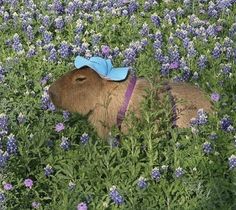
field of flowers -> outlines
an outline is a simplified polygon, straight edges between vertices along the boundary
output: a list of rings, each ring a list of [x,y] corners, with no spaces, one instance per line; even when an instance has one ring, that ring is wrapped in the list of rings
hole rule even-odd
[[[161,1],[149,0],[95,0],[47,0],[43,1],[29,0],[0,0],[0,178],[0,209],[17,210],[40,209],[48,210],[125,209],[131,210],[174,209],[236,209],[236,135],[235,131],[236,115],[236,0],[165,0]],[[192,83],[202,88],[211,100],[215,112],[208,117],[204,112],[199,111],[191,128],[185,129],[173,129],[168,121],[171,113],[167,109],[170,105],[167,99],[165,107],[156,102],[151,91],[143,106],[143,118],[139,123],[133,119],[133,127],[127,135],[123,135],[120,145],[111,137],[106,141],[98,138],[93,128],[88,124],[86,117],[56,109],[49,99],[48,87],[59,76],[72,69],[74,60],[77,55],[88,57],[96,55],[112,59],[114,66],[129,66],[140,76],[144,76],[154,83],[156,77]],[[155,120],[161,119],[158,125]],[[113,135],[117,132],[114,128]]]

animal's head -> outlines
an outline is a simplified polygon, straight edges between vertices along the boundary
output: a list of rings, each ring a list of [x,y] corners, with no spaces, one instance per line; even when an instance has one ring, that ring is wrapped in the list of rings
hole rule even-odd
[[[67,73],[61,77],[52,84],[49,89],[49,94],[52,101],[55,106],[72,112],[78,112],[82,114],[86,114],[95,107],[96,103],[97,103],[101,93],[102,93],[103,84],[103,80],[96,72],[86,66],[85,68],[80,69],[76,69],[72,71]]]

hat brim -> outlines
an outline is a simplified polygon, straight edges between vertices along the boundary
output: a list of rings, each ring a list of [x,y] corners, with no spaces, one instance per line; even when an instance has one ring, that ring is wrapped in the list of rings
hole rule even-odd
[[[105,76],[102,72],[102,70],[99,66],[99,63],[105,62],[103,61],[105,60],[99,57],[93,57],[92,56],[91,61],[83,57],[79,56],[78,55],[75,59],[75,60],[74,64],[77,69],[79,69],[85,66],[88,66],[99,74],[99,76],[105,79],[115,81],[119,81],[123,80],[127,77],[129,68],[127,67],[116,68],[112,68],[112,64],[111,64],[110,60],[106,60],[105,63],[107,66],[107,68],[111,68],[110,72],[106,75]],[[97,63],[92,63],[95,62]]]

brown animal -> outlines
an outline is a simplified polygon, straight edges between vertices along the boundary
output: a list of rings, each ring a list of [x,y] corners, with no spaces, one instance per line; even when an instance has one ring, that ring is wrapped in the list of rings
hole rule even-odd
[[[116,125],[117,114],[123,102],[126,89],[128,85],[130,76],[124,81],[116,82],[103,79],[94,71],[87,67],[85,67],[79,70],[76,69],[65,74],[51,85],[49,89],[49,93],[52,101],[56,107],[65,109],[71,112],[77,112],[84,115],[90,113],[88,119],[96,129],[99,136],[103,138],[107,137],[112,126]],[[169,83],[171,94],[174,98],[177,110],[177,118],[176,125],[179,127],[188,127],[191,118],[195,117],[198,109],[202,108],[206,111],[210,111],[211,104],[199,89],[186,83]],[[138,78],[128,106],[128,110],[136,113],[138,117],[140,114],[140,103],[145,97],[147,88],[151,87],[150,83],[146,80],[142,78]],[[126,133],[127,129],[124,123],[121,126],[121,131]]]

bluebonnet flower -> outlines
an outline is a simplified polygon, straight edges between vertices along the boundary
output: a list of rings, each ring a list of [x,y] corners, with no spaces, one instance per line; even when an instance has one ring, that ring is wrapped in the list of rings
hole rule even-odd
[[[77,210],[87,210],[88,208],[86,203],[82,202],[83,203],[79,203],[77,206]]]
[[[127,48],[124,52],[125,62],[124,60],[124,65],[127,66],[128,66],[134,62],[136,57],[136,53],[134,49],[130,48]]]
[[[75,12],[78,6],[78,3],[77,5],[75,1],[71,1],[73,2],[69,2],[67,8],[66,7],[65,12],[69,15],[73,15]]]
[[[229,160],[228,164],[229,162],[229,167],[230,169],[234,169],[236,166],[236,155],[232,155],[227,159]]]
[[[70,142],[69,142],[68,138],[64,137],[63,136],[61,142],[60,147],[65,150],[68,150],[70,146]]]
[[[5,194],[4,193],[0,191],[0,203],[4,203],[6,199],[5,196]]]
[[[203,145],[202,148],[203,148],[203,152],[206,154],[207,154],[211,153],[213,149],[212,150],[212,146],[211,143],[206,141]]]
[[[154,56],[157,62],[158,61],[160,64],[163,60],[163,56],[164,57],[161,49],[157,49],[155,52],[155,55]]]
[[[221,96],[217,93],[215,92],[211,94],[211,100],[215,102],[219,101],[220,97]]]
[[[61,1],[59,0],[54,0],[53,3],[53,10],[58,14],[62,14],[64,11],[64,7]]]
[[[228,132],[232,130],[233,126],[232,128],[232,122],[228,115],[225,115],[220,121],[220,125],[222,130],[227,131],[228,131]]]
[[[189,42],[187,49],[188,52],[187,56],[190,57],[195,57],[197,55],[197,51],[195,50],[193,42]]]
[[[35,46],[31,45],[29,48],[29,49],[26,56],[30,58],[31,57],[35,56],[36,54]]]
[[[67,111],[63,111],[63,115],[64,121],[68,121],[70,116],[70,113]]]
[[[114,58],[115,58],[120,54],[120,50],[117,46],[113,49],[112,56]]]
[[[162,44],[162,42],[158,40],[155,40],[153,44],[153,48],[156,49],[156,50],[161,48]]]
[[[151,8],[151,4],[147,1],[145,1],[144,4],[144,11],[146,12],[150,10]]]
[[[128,11],[130,16],[131,15],[135,12],[136,12],[139,6],[140,5],[136,2],[138,1],[132,0],[131,0],[128,6]]]
[[[163,63],[161,66],[160,72],[161,70],[161,75],[166,76],[169,74],[169,69],[170,71],[169,64],[167,64]]]
[[[63,16],[59,16],[54,20],[55,22],[55,27],[58,29],[62,29],[64,26],[64,21],[62,17]]]
[[[87,133],[83,133],[81,137],[80,136],[80,141],[83,145],[84,144],[88,143],[89,139],[89,135]]]
[[[184,175],[184,171],[183,168],[179,167],[175,170],[175,176],[178,178],[183,176]]]
[[[10,134],[8,137],[7,146],[6,144],[7,148],[7,153],[10,154],[16,154],[18,149],[15,137],[13,134]]]
[[[46,31],[46,29],[43,33],[43,38],[44,44],[49,44],[52,40],[53,37],[51,32],[50,31]]]
[[[159,181],[161,177],[161,174],[159,168],[156,167],[152,169],[151,174],[152,179],[156,181]]]
[[[138,180],[137,183],[138,188],[143,189],[147,188],[148,184],[146,178],[145,178],[141,176]]]
[[[144,23],[142,26],[141,31],[140,29],[140,34],[143,36],[148,36],[149,32],[149,27],[147,23]]]
[[[92,37],[92,41],[93,45],[95,45],[99,43],[102,37],[103,36],[99,33],[95,34],[93,34]]]
[[[160,40],[158,41],[163,42],[163,37],[161,31],[158,30],[154,35],[153,38],[156,40]]]
[[[48,62],[49,61],[53,62],[57,60],[57,52],[55,48],[52,48],[50,51],[48,58]]]
[[[183,44],[184,48],[188,48],[189,42],[190,44],[190,39],[187,37],[183,39]]]
[[[41,205],[41,203],[34,201],[34,203],[33,201],[31,205],[33,209],[39,209]]]
[[[211,132],[210,136],[209,134],[209,139],[214,140],[218,138],[218,136],[215,132]]]
[[[113,186],[110,188],[109,195],[110,197],[113,202],[118,205],[122,205],[124,203],[124,199],[123,198],[118,191],[116,187],[117,186]]]
[[[7,22],[8,21],[10,16],[8,12],[6,11],[5,11],[3,16],[4,20],[4,22]]]
[[[47,29],[50,25],[50,17],[47,15],[46,15],[42,18],[42,22],[43,26],[45,26]]]
[[[34,39],[34,35],[32,26],[28,25],[30,26],[27,26],[26,33],[27,31],[27,35],[30,41],[32,41]]]
[[[51,167],[48,163],[47,165],[44,169],[44,173],[46,177],[51,176],[49,175],[53,174],[54,170],[53,171],[52,165]]]
[[[212,52],[213,59],[214,58],[216,59],[219,58],[222,52],[221,45],[220,43],[216,42],[215,46]]]
[[[0,168],[3,168],[6,164],[9,157],[9,154],[7,152],[3,152],[0,148]]]
[[[0,116],[0,137],[1,137],[8,133],[8,118],[6,114],[5,113],[1,113]]]
[[[231,64],[224,64],[222,65],[221,66],[221,71],[223,74],[227,74],[231,73],[232,69],[232,68]]]
[[[160,26],[161,24],[161,22],[159,16],[155,13],[151,15],[151,20],[155,25],[156,26]]]
[[[26,117],[20,112],[17,118],[18,123],[20,124],[24,124],[26,121]]]
[[[170,47],[168,50],[169,57],[171,62],[175,62],[179,61],[180,57],[179,50],[178,52],[178,47],[176,46],[174,47]]]
[[[56,108],[55,107],[51,101],[50,102],[50,98],[48,92],[48,87],[45,87],[44,91],[42,95],[41,102],[41,106],[43,110],[48,110],[55,111]]]
[[[218,34],[217,33],[216,29],[214,25],[209,25],[207,29],[206,30],[208,36],[210,36],[214,37]]]
[[[42,86],[43,84],[43,86],[47,84],[48,81],[52,78],[52,74],[50,73],[48,74],[46,74],[41,80],[40,82]]]
[[[200,56],[197,63],[198,63],[198,67],[202,70],[206,68],[207,63],[207,59],[205,55],[200,55]]]
[[[72,52],[71,47],[66,41],[62,41],[62,43],[60,45],[59,50],[58,50],[62,58],[67,58],[71,53]]]
[[[15,52],[19,53],[23,52],[23,47],[20,41],[20,38],[18,34],[16,34],[18,33],[14,34],[13,39],[12,48],[13,48]]]
[[[190,69],[186,66],[187,67],[184,67],[181,77],[181,80],[184,81],[188,81],[191,75],[191,73]]]
[[[79,18],[76,22],[75,32],[78,34],[81,34],[83,32],[84,28],[83,21],[80,19]]]
[[[40,33],[44,33],[46,30],[46,28],[42,25],[41,25],[38,30]]]
[[[191,125],[203,125],[207,123],[207,116],[206,112],[202,109],[199,109],[197,112],[197,116],[196,118],[192,118],[190,122]]]

